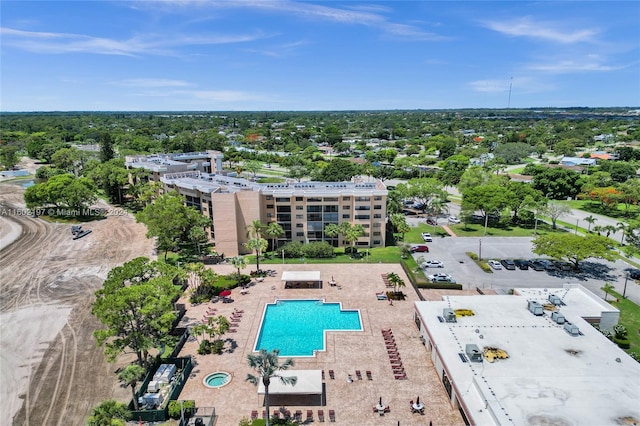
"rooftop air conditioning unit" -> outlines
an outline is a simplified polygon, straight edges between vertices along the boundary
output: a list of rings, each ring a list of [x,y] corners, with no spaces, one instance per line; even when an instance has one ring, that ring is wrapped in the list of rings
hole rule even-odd
[[[562,305],[562,303],[561,298],[554,294],[550,294],[548,298],[549,302],[550,302],[556,306],[558,306]]]
[[[449,308],[444,308],[443,311],[443,316],[446,322],[454,323],[457,322],[456,317],[456,315],[453,309]]]
[[[576,336],[580,335],[580,332],[578,327],[577,326],[567,322],[564,325],[564,330],[572,336]]]
[[[465,350],[466,353],[468,357],[471,362],[482,362],[482,353],[479,349],[477,345],[473,344],[467,344]]]
[[[539,303],[536,301],[528,301],[528,310],[532,313],[537,316],[539,316],[543,315],[543,306]]]
[[[561,313],[556,311],[557,312],[552,312],[551,317],[552,321],[556,322],[558,324],[563,324],[566,322],[565,318]]]

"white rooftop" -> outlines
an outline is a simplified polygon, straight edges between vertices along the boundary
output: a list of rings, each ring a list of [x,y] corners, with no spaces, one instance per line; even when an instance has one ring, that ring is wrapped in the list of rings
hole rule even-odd
[[[285,384],[277,377],[271,378],[269,388],[269,395],[284,394],[294,394],[303,395],[322,394],[322,370],[287,370],[279,373],[280,376],[285,377],[296,377],[297,379],[295,385]],[[265,394],[265,389],[261,379],[258,384],[258,394]]]
[[[282,281],[321,281],[320,275],[320,271],[283,271],[282,276]]]
[[[415,303],[416,310],[445,369],[473,424],[498,424],[531,425],[535,424],[580,425],[626,424],[623,419],[640,420],[640,365],[588,323],[581,317],[594,317],[596,312],[603,312],[603,305],[582,286],[570,285],[560,289],[547,289],[560,297],[566,306],[560,306],[560,311],[569,322],[579,327],[581,335],[572,336],[550,319],[550,311],[541,316],[534,316],[527,308],[527,300],[536,299],[542,302],[547,300],[538,289],[517,289],[523,295],[447,296],[441,301]],[[487,346],[504,349],[510,358],[493,362],[463,362],[459,354],[464,353],[466,344],[476,344],[481,351]],[[444,308],[473,310],[476,315],[458,318],[456,323],[440,322]]]

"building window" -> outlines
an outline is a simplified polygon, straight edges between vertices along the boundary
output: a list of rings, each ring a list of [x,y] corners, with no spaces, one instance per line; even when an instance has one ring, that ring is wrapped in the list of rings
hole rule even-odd
[[[304,215],[302,214],[296,214],[296,219],[301,220],[305,219],[304,218]]]
[[[296,210],[304,210],[304,206],[296,206]]]
[[[344,219],[348,219],[350,218],[350,214],[343,214],[342,217]]]
[[[290,198],[286,197],[278,197],[277,199],[276,197],[276,202],[281,202],[286,203],[290,202]]]
[[[337,202],[338,200],[338,198],[336,197],[324,197],[323,201],[326,202]]]
[[[333,213],[338,212],[338,205],[325,205],[323,209],[325,213]]]
[[[274,207],[274,205],[272,204],[268,204],[267,203],[266,208],[271,209],[275,208]]]
[[[304,232],[296,232],[296,236],[299,237],[304,237]]]
[[[341,200],[346,201],[350,201],[351,197],[347,196],[345,196],[341,198],[343,199]]]
[[[375,245],[380,245],[381,243],[381,241],[379,240],[374,240],[373,243]]]
[[[312,221],[321,222],[322,220],[322,214],[320,213],[308,213],[307,216],[307,221]]]
[[[382,215],[380,214],[374,214],[374,219],[381,219]]]
[[[379,201],[383,199],[382,198],[381,196],[375,196],[374,199],[375,201]]]
[[[309,197],[308,199],[307,197],[307,202],[321,202],[322,200],[321,198],[317,197]]]
[[[314,206],[309,206],[307,207],[307,211],[308,213],[313,212],[321,212],[322,210],[322,206],[318,205],[312,205]]]
[[[303,201],[303,197],[296,197],[295,200],[298,201]]]
[[[379,232],[373,232],[373,236],[381,236],[381,232],[377,231]]]
[[[351,206],[347,205],[343,205],[343,210],[350,210]]]
[[[362,224],[363,228],[367,229],[371,226],[368,224],[363,224],[363,226]]]
[[[282,213],[277,214],[277,221],[280,222],[290,222],[291,220],[291,215],[288,213]]]
[[[356,202],[368,202],[370,201],[370,197],[366,197],[361,196],[357,197],[355,199]]]
[[[380,210],[382,209],[382,205],[374,205],[374,210]]]
[[[280,213],[290,213],[291,211],[291,206],[288,206],[281,205],[277,206],[277,212]]]
[[[273,218],[274,216],[274,214],[272,213],[267,213],[267,218]]]
[[[370,210],[370,206],[366,205],[367,206],[364,205],[360,206],[356,206],[355,209],[357,211],[368,211]]]
[[[381,227],[381,223],[377,222],[379,223],[374,223],[373,226],[375,228],[379,228]]]
[[[304,224],[300,223],[297,223],[296,226],[296,228],[304,228]]]
[[[273,200],[273,196],[271,195],[267,195],[266,198],[267,201],[269,201]]]
[[[357,220],[366,220],[370,219],[370,215],[366,214],[368,215],[356,215],[353,217]]]

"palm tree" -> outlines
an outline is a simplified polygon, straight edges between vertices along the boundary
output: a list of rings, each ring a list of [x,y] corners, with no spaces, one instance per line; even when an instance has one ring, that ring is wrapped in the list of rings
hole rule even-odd
[[[87,421],[87,426],[125,426],[125,422],[130,419],[131,415],[130,411],[128,409],[126,404],[118,402],[112,399],[104,401],[92,409],[91,414]]]
[[[584,218],[584,219],[588,224],[588,232],[590,232],[590,228],[593,223],[597,221],[597,218],[592,215],[590,215]]]
[[[277,239],[286,234],[282,226],[276,222],[270,222],[265,231],[265,233],[267,236],[272,238],[272,248],[271,246],[272,251],[275,251],[277,247]]]
[[[388,278],[389,282],[393,285],[394,289],[394,293],[395,293],[399,292],[397,291],[398,287],[404,287],[405,285],[404,281],[401,279],[399,275],[393,272],[388,274]]]
[[[612,225],[607,225],[602,227],[602,229],[606,234],[607,239],[609,237],[611,233],[616,231],[616,227]]]
[[[602,288],[602,289],[605,293],[605,301],[607,301],[607,297],[609,294],[614,288],[614,286],[610,283],[605,283],[605,284]]]
[[[354,251],[355,243],[361,236],[365,235],[365,231],[364,227],[360,224],[355,225],[351,226],[346,230],[345,235],[345,240],[351,244],[352,248],[352,254]],[[345,223],[347,222],[342,222]]]
[[[622,232],[621,240],[620,243],[622,244],[624,243],[625,233],[631,228],[626,223],[622,222],[619,222],[618,221],[616,230],[618,230]]]
[[[241,279],[241,269],[243,269],[247,266],[247,262],[245,258],[242,256],[236,256],[232,258],[231,259],[231,263],[237,270],[237,275],[238,285],[240,285]]]
[[[142,379],[146,371],[144,367],[136,364],[128,366],[119,373],[118,377],[121,382],[127,386],[131,386],[133,402],[134,409],[137,410],[139,409],[138,402],[136,395],[136,390],[137,382]]]
[[[260,272],[259,263],[260,256],[264,250],[266,250],[268,243],[265,239],[261,238],[253,238],[244,243],[245,247],[253,251],[255,251],[256,255],[256,272]]]
[[[254,238],[260,238],[262,237],[262,233],[265,227],[265,225],[258,220],[253,220],[252,223],[246,226],[247,236],[247,237]]]
[[[286,359],[282,364],[279,364],[279,350],[275,349],[268,353],[265,349],[261,349],[258,354],[254,355],[251,354],[247,355],[248,365],[252,368],[257,371],[258,375],[247,374],[246,381],[258,386],[259,381],[262,381],[265,389],[265,407],[267,415],[266,421],[266,425],[269,426],[270,422],[269,414],[270,410],[269,401],[269,386],[272,378],[278,378],[282,384],[290,384],[294,386],[297,382],[297,376],[283,376],[278,373],[288,369],[294,365],[294,361],[290,358]]]

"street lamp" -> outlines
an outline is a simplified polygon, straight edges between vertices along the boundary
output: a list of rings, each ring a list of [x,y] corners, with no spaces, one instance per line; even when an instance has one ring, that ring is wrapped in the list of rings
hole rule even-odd
[[[480,238],[479,241],[479,260],[482,260],[482,243],[481,245],[482,240]]]
[[[576,219],[575,235],[577,235],[578,229],[578,225],[579,219]]]
[[[623,291],[622,297],[625,298],[626,298],[626,290],[629,277],[629,273],[627,271],[625,274],[625,279]]]
[[[284,266],[285,262],[285,254],[284,249],[281,250],[282,254],[282,263]]]

